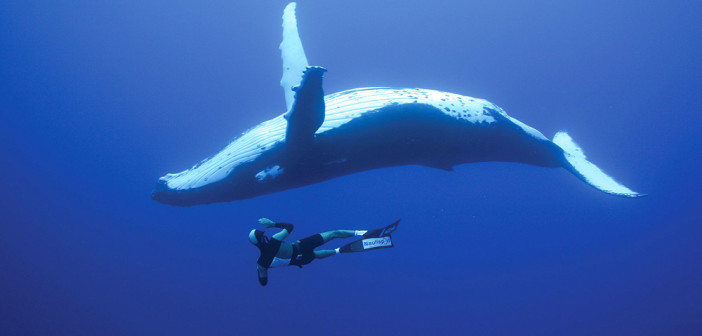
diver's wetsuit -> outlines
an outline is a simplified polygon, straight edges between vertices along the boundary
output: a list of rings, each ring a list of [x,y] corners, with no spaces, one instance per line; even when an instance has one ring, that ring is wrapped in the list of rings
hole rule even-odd
[[[293,251],[292,258],[289,265],[294,265],[302,268],[302,266],[311,263],[315,258],[314,249],[324,244],[324,239],[320,234],[317,234],[304,238],[298,241],[293,244]]]
[[[276,257],[280,249],[282,244],[288,244],[274,238],[268,238],[263,231],[257,230],[257,236],[259,243],[255,245],[260,249],[260,256],[257,261],[259,265],[265,268],[281,267],[291,265],[301,267],[312,262],[315,258],[314,249],[324,244],[324,240],[320,234],[313,235],[295,242],[291,244],[292,250],[290,259],[280,258]],[[290,233],[293,231],[294,225],[287,223],[276,223],[274,227],[285,229]]]

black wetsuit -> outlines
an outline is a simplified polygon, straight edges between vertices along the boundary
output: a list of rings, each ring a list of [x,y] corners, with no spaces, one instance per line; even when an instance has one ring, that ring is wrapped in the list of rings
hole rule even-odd
[[[324,240],[320,234],[316,234],[311,236],[304,238],[293,244],[293,256],[291,260],[290,265],[301,267],[310,263],[315,259],[314,249],[324,244]]]
[[[275,239],[270,239],[264,236],[264,242],[257,245],[260,251],[260,255],[257,261],[258,264],[265,268],[270,268],[273,261],[280,248],[282,241]]]
[[[324,240],[320,234],[316,234],[302,239],[292,244],[292,252],[289,264],[301,267],[312,262],[315,258],[314,249],[324,244]],[[259,265],[265,268],[270,268],[280,248],[282,241],[262,235],[257,246],[260,251],[260,256],[257,261]],[[289,233],[293,231],[294,225],[287,223],[276,223],[274,227],[288,230]]]

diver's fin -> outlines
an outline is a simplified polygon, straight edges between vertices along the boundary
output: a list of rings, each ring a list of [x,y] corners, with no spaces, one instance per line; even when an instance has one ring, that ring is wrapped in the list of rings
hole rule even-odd
[[[564,151],[563,166],[572,173],[585,182],[595,188],[601,191],[612,195],[626,197],[639,197],[646,196],[646,194],[637,193],[618,183],[595,165],[587,160],[581,148],[573,142],[572,138],[565,132],[557,132],[552,141]]]
[[[349,243],[340,247],[339,249],[339,253],[346,253],[363,252],[376,249],[386,248],[390,248],[394,247],[391,236],[382,236],[384,237],[370,238],[366,238]]]
[[[397,221],[385,227],[369,231],[364,234],[362,239],[349,243],[339,248],[340,253],[362,252],[375,249],[384,248],[389,248],[394,247],[392,240],[391,234],[396,230],[401,219],[398,219]]]
[[[299,86],[294,88],[294,101],[292,107],[284,117],[287,121],[286,138],[286,144],[293,146],[306,146],[312,143],[316,130],[323,124],[325,116],[325,108],[324,95],[322,85],[323,73],[327,71],[323,67],[307,67],[302,74],[302,79]]]
[[[295,13],[296,3],[292,2],[286,6],[283,16],[283,39],[279,47],[281,51],[281,56],[283,63],[283,74],[280,83],[284,91],[286,102],[286,112],[292,110],[295,92],[292,89],[300,84],[303,71],[307,68],[308,62],[298,33],[297,24]]]
[[[398,226],[401,219],[398,219],[398,220],[389,225],[382,228],[377,229],[366,232],[363,236],[365,238],[374,238],[388,236],[397,229]]]
[[[339,253],[344,253],[363,252],[376,249],[386,248],[390,248],[394,247],[391,236],[383,236],[385,237],[371,238],[366,238],[359,240],[353,242],[340,247],[339,249]]]

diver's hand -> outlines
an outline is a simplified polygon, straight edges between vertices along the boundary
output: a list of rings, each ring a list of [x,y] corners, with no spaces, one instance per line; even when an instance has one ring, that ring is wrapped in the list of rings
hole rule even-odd
[[[257,264],[257,273],[259,282],[262,286],[266,286],[268,282],[268,273],[266,268],[264,268]]]
[[[258,220],[260,224],[267,228],[273,227],[275,224],[276,223],[266,218],[261,218]]]

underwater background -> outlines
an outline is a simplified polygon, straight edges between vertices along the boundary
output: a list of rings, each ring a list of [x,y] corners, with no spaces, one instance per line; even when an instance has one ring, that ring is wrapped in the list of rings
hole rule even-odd
[[[182,208],[152,202],[149,194],[160,176],[185,170],[215,152],[244,130],[284,112],[279,46],[284,1],[7,1],[0,4],[0,214],[0,335],[308,335],[702,335],[702,194],[700,134],[702,103],[702,1],[364,1],[298,1],[298,26],[310,65],[326,66],[325,93],[366,86],[422,87],[487,99],[550,138],[558,131],[566,129],[593,162],[625,186],[650,195],[639,199],[616,198],[593,189],[566,171],[511,163],[465,164],[450,172],[419,166],[405,166],[358,173],[311,186],[242,201]],[[246,241],[260,216],[297,224],[290,241],[326,230],[376,228],[402,218],[392,249],[337,256],[304,267],[271,270],[268,287],[259,286],[254,265],[259,252]],[[335,247],[348,241],[336,240],[324,246]]]

